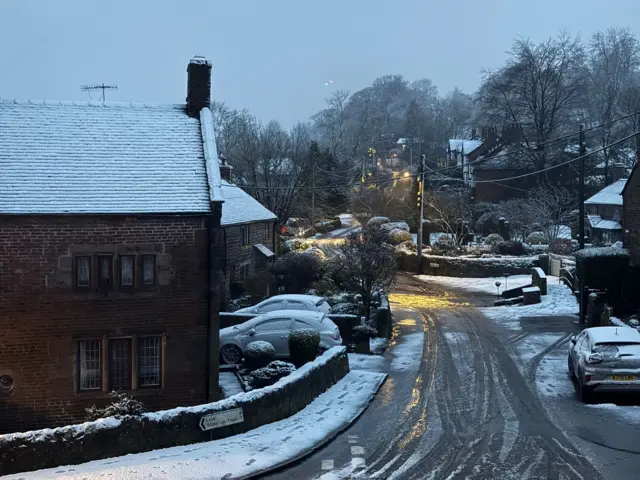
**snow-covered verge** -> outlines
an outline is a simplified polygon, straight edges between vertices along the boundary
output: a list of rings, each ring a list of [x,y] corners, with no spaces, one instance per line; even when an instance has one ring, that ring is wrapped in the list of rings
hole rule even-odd
[[[345,428],[362,413],[386,378],[386,374],[358,370],[354,370],[300,412],[286,419],[225,439],[193,445],[168,448],[144,453],[106,459],[73,466],[61,467],[9,476],[8,479],[39,480],[53,479],[60,480],[77,480],[89,478],[109,478],[114,480],[161,479],[186,480],[236,478],[258,475],[302,458],[321,446]]]
[[[4,435],[0,435],[0,475],[19,472],[36,468],[48,468],[62,463],[73,464],[106,457],[195,443],[212,438],[222,438],[241,433],[286,418],[299,412],[347,374],[349,369],[345,347],[334,347],[299,369],[270,386],[232,396],[218,402],[147,413],[134,417],[125,417],[120,420],[108,419],[60,428]],[[243,422],[219,428],[205,433],[198,427],[201,416],[228,410],[242,407],[244,418]],[[114,443],[113,438],[121,439]]]
[[[508,289],[522,287],[531,284],[531,275],[517,275],[509,276],[505,281],[505,277],[471,278],[465,278],[438,276],[419,275],[415,278],[427,283],[433,283],[441,286],[463,290],[471,292],[486,293],[492,295],[496,295],[498,290],[495,284],[497,280],[501,282],[500,293],[506,288]]]

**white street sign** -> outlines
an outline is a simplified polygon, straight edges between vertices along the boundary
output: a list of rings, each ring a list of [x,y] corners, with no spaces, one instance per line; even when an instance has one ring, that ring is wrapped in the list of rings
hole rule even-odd
[[[201,429],[205,431],[223,427],[230,425],[244,422],[243,412],[242,408],[236,408],[234,409],[218,412],[201,417],[199,424]]]
[[[433,268],[439,268],[439,264],[435,263],[430,263],[430,267]]]

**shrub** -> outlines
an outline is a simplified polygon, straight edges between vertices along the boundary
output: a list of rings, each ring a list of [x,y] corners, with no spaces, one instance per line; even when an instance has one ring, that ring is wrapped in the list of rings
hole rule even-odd
[[[405,222],[389,222],[391,223],[386,223],[381,225],[381,228],[385,230],[390,231],[397,229],[404,230],[402,231],[410,232],[410,228],[408,224]]]
[[[412,239],[411,241],[407,241],[403,242],[395,247],[395,252],[398,253],[404,252],[409,253],[416,253],[417,251],[417,244],[413,243]]]
[[[262,388],[274,384],[280,379],[290,374],[296,370],[296,368],[293,364],[286,362],[277,360],[271,362],[266,366],[258,369],[252,372],[249,379],[250,385],[254,388]]]
[[[498,249],[498,253],[503,255],[520,256],[525,255],[525,250],[524,246],[522,242],[514,241],[505,241],[497,244]]]
[[[275,355],[275,349],[271,343],[264,341],[256,341],[249,343],[244,352],[244,359],[246,367],[250,370],[258,369],[267,366],[273,359]]]
[[[318,330],[308,329],[298,329],[290,332],[288,340],[290,357],[294,365],[299,367],[315,359],[318,353],[320,340],[320,336]]]
[[[475,231],[483,235],[488,235],[496,233],[499,231],[499,221],[500,215],[495,212],[487,212],[480,216],[475,226]]]
[[[362,341],[366,339],[375,337],[378,333],[376,329],[368,325],[358,325],[352,328],[352,334],[354,341]]]
[[[92,421],[102,418],[107,418],[111,417],[118,418],[122,418],[128,416],[136,416],[140,415],[146,411],[143,404],[126,393],[122,392],[110,391],[109,396],[111,399],[111,403],[104,407],[100,408],[95,406],[95,405],[85,409],[87,420]]]
[[[363,305],[355,303],[338,303],[332,307],[331,314],[345,314],[362,316],[364,312],[363,311]]]
[[[390,219],[387,217],[378,216],[374,217],[371,217],[367,222],[367,226],[380,225],[390,223]]]
[[[322,260],[316,255],[312,253],[296,253],[292,252],[281,257],[276,263],[271,266],[271,272],[276,278],[279,286],[283,287],[286,293],[303,293],[312,287],[314,282],[322,278],[324,268]]]
[[[397,228],[389,231],[388,238],[389,243],[393,245],[397,245],[406,242],[412,242],[412,238],[411,234],[407,231]]]
[[[451,237],[444,235],[440,235],[432,246],[432,254],[436,255],[453,256],[458,256],[461,251],[460,247],[457,245]]]
[[[528,235],[525,242],[531,245],[539,245],[548,244],[548,242],[546,236],[542,232],[536,231]]]
[[[485,244],[494,246],[504,242],[504,241],[503,237],[498,234],[493,233],[487,236],[484,241]]]
[[[550,246],[550,252],[561,255],[568,255],[572,253],[574,249],[571,239],[562,239],[558,238],[553,240]]]

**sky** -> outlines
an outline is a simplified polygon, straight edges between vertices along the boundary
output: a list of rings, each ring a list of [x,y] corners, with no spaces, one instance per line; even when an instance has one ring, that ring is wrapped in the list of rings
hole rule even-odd
[[[286,127],[305,120],[324,107],[324,100],[336,89],[356,91],[371,84],[375,78],[387,74],[401,74],[410,81],[429,77],[443,94],[457,86],[469,94],[478,87],[484,70],[499,68],[517,35],[541,42],[562,30],[588,38],[594,31],[615,27],[629,27],[640,37],[640,14],[635,0],[393,0],[171,0],[109,0],[0,0],[0,98],[63,100],[89,100],[89,96],[79,86],[94,83],[117,84],[119,90],[107,93],[107,100],[149,103],[183,103],[186,96],[186,65],[193,55],[205,55],[213,64],[212,97],[234,108],[245,108],[265,122],[275,118]]]

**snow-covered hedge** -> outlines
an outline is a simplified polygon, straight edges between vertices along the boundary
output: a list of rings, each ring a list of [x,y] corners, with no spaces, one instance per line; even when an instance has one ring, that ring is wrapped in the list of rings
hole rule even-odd
[[[397,228],[389,231],[388,238],[389,243],[393,245],[397,245],[406,242],[412,242],[412,237],[409,232],[402,229]]]
[[[295,366],[299,367],[315,359],[319,349],[320,339],[319,331],[312,329],[298,329],[290,332],[288,339],[290,357]]]
[[[545,234],[541,232],[532,232],[532,233],[528,235],[525,241],[525,243],[532,245],[539,245],[548,244],[548,242],[547,238]]]
[[[286,362],[277,360],[270,362],[267,366],[258,369],[252,372],[250,378],[250,383],[253,388],[260,388],[274,384],[276,382],[282,378],[294,372],[296,368],[293,364]]]
[[[274,346],[270,343],[266,341],[262,341],[255,341],[248,344],[244,351],[244,358],[246,367],[250,370],[258,369],[266,366],[272,361],[276,353]]]
[[[484,241],[485,245],[496,245],[504,242],[504,238],[498,234],[493,233],[487,236]]]
[[[391,222],[387,223],[381,224],[381,228],[388,231],[398,229],[402,230],[406,232],[410,232],[410,228],[408,224],[405,222]]]
[[[385,224],[390,223],[390,219],[388,217],[378,216],[374,216],[376,217],[372,217],[367,221],[367,225],[371,226],[376,225],[381,225]]]
[[[86,409],[87,419],[89,421],[112,417],[118,419],[125,418],[123,417],[140,415],[146,411],[143,404],[139,401],[133,398],[125,392],[111,391],[109,395],[111,402],[104,407],[97,407],[94,405]]]
[[[0,476],[22,472],[75,464],[112,457],[213,440],[243,433],[261,426],[281,420],[299,412],[346,375],[350,369],[345,347],[335,347],[270,386],[235,395],[222,401],[126,417],[121,419],[110,418],[63,427],[11,434],[0,435]],[[243,409],[243,422],[203,432],[198,425],[203,416],[236,408]]]

